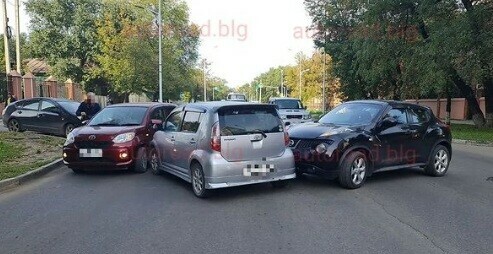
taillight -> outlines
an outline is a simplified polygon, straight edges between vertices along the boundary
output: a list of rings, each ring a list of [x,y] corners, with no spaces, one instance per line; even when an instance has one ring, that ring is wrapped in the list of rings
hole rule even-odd
[[[288,133],[286,131],[284,132],[284,136],[285,146],[287,147],[289,146],[290,140]]]
[[[211,133],[211,149],[215,151],[220,152],[221,150],[221,137],[220,133],[219,122],[217,122],[213,125]]]

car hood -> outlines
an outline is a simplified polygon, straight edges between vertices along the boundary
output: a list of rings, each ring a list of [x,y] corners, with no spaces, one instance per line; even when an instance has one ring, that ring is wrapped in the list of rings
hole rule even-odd
[[[321,137],[328,137],[336,135],[342,135],[351,133],[362,132],[362,126],[342,126],[329,124],[317,123],[305,123],[303,124],[295,125],[289,128],[288,132],[290,137],[294,138],[307,139],[313,139]]]
[[[120,134],[131,132],[133,132],[138,128],[143,126],[83,126],[74,130],[75,137],[76,136],[81,137],[85,136],[94,135],[115,136],[116,136]]]

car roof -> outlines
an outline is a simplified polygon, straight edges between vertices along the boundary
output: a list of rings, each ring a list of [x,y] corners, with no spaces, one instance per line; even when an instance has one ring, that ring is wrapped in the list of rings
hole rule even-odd
[[[407,102],[392,100],[357,100],[353,101],[349,101],[344,103],[366,103],[382,105],[388,105],[394,107],[404,107],[408,106],[415,107],[419,107],[426,108],[424,106]]]
[[[138,103],[121,103],[108,105],[107,107],[148,107],[148,108],[156,106],[170,106],[175,107],[178,105],[169,103],[150,102],[140,102]]]
[[[27,98],[16,101],[16,102],[20,102],[32,100],[40,100],[42,99],[49,100],[57,102],[78,102],[74,100],[64,99],[66,98],[61,98],[43,97],[35,97],[31,98]]]
[[[277,100],[294,100],[299,101],[299,99],[298,98],[284,97],[272,97],[268,100],[270,101]]]
[[[237,101],[214,101],[212,102],[199,102],[182,105],[181,104],[179,108],[184,109],[190,109],[207,110],[205,111],[211,110],[215,110],[219,108],[227,106],[244,105],[252,105],[256,106],[260,105],[273,106],[269,104],[262,104],[249,102]]]

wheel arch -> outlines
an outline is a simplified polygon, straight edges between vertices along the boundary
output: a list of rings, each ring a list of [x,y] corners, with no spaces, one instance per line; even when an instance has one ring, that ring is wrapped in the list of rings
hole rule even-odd
[[[347,149],[343,154],[339,162],[339,167],[340,167],[342,163],[349,154],[356,151],[361,152],[366,156],[370,165],[370,168],[369,173],[371,174],[374,170],[374,165],[373,156],[370,150],[367,146],[361,145],[357,145]]]

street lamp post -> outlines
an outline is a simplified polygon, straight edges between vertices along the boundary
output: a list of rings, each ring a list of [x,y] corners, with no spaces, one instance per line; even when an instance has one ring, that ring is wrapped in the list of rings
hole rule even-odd
[[[159,58],[158,69],[159,67],[158,73],[159,71],[159,102],[163,102],[163,86],[162,88],[163,83],[162,62],[162,28],[163,30],[162,23],[162,0],[158,0],[158,11],[156,12],[154,8],[146,8],[142,6],[138,5],[133,5],[135,6],[142,9],[146,9],[154,15],[157,20],[158,24],[158,36]]]
[[[158,5],[158,24],[159,48],[159,102],[163,103],[163,91],[162,84],[163,80],[162,71],[162,0],[158,0],[159,4]]]
[[[299,84],[299,98],[301,101],[302,89],[302,75],[306,72],[310,70],[311,69],[306,69],[302,71],[301,72],[301,67],[300,69]]]

